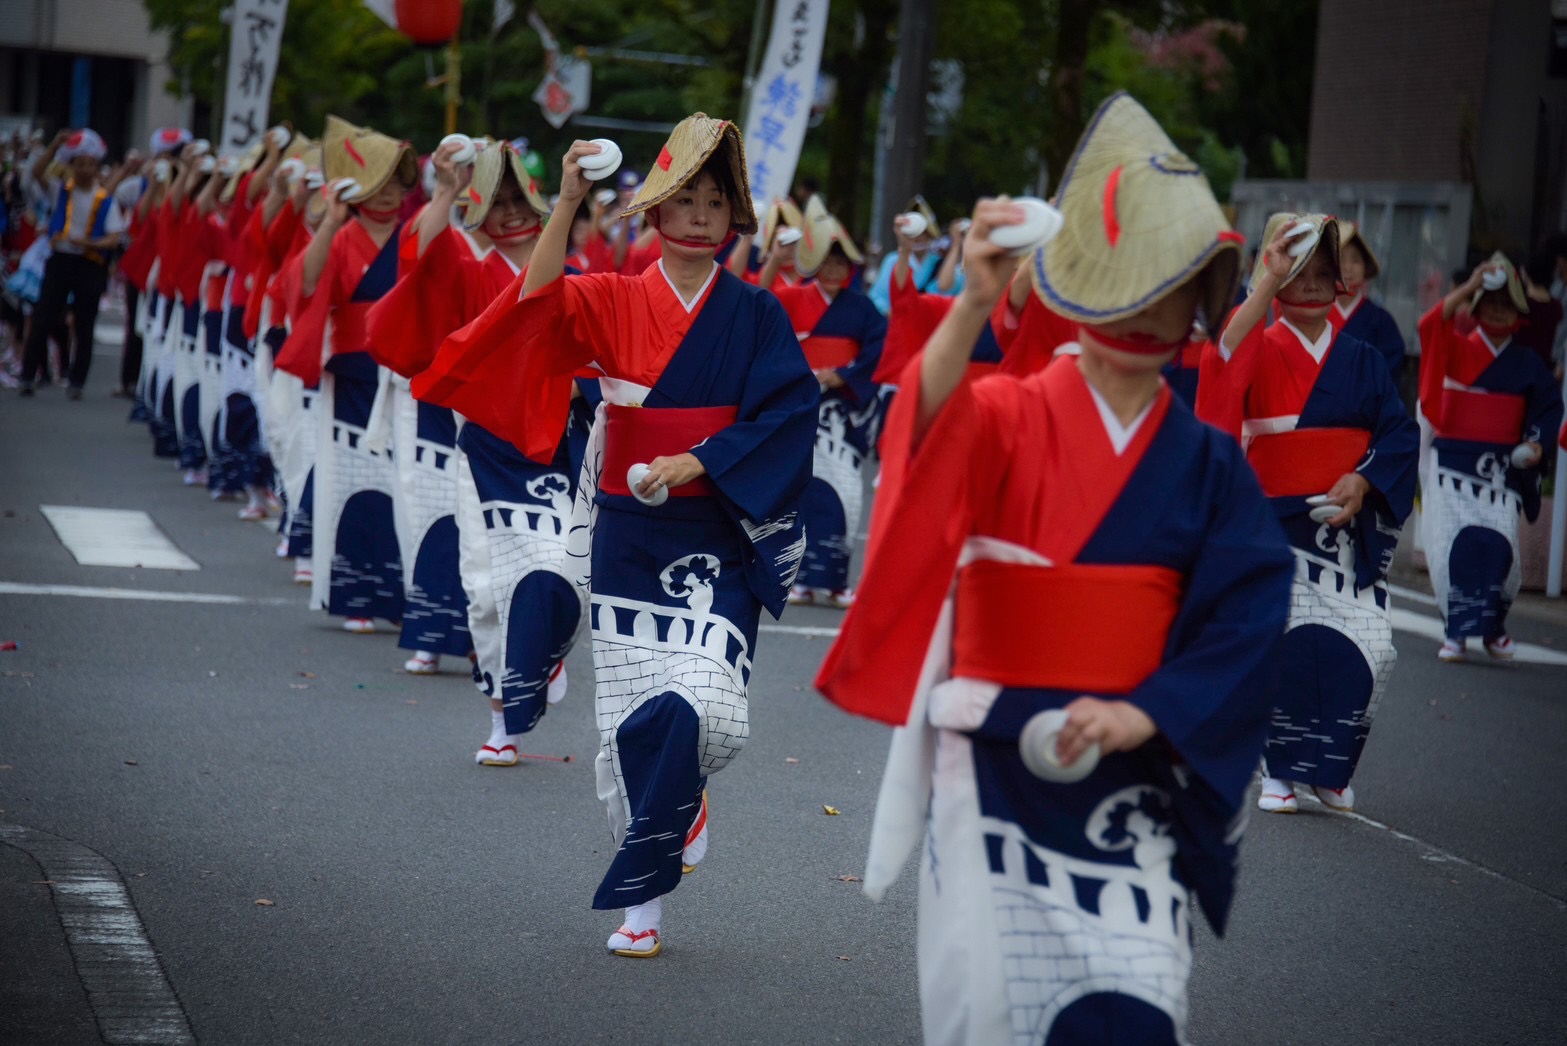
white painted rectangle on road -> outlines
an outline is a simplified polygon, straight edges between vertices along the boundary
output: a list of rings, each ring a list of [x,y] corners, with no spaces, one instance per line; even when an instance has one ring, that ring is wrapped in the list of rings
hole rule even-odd
[[[145,511],[45,505],[40,507],[61,541],[81,565],[199,571],[200,565],[178,549]]]

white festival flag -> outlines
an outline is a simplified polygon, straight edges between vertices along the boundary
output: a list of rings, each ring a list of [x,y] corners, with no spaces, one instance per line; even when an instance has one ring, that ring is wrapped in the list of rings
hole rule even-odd
[[[236,156],[244,153],[265,134],[268,128],[270,97],[275,77],[288,0],[233,0],[225,111],[219,154],[225,156]]]
[[[788,195],[800,155],[815,93],[830,0],[778,0],[765,59],[756,81],[743,128],[751,192],[761,215],[773,198]]]

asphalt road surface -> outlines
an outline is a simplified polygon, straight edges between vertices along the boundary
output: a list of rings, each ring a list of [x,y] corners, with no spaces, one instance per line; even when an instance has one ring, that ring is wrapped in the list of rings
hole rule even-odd
[[[104,358],[82,403],[45,389],[35,399],[0,398],[0,640],[20,644],[0,657],[0,1042],[195,1041],[206,1043],[906,1043],[919,1041],[912,872],[878,906],[857,885],[888,731],[837,712],[809,688],[838,613],[805,607],[764,625],[751,686],[752,738],[741,759],[711,782],[711,852],[665,904],[665,956],[646,963],[608,957],[603,942],[619,918],[588,907],[611,846],[594,792],[590,653],[585,639],[569,657],[570,693],[527,740],[533,758],[512,769],[475,767],[471,755],[488,733],[487,707],[457,663],[433,679],[403,675],[394,635],[351,636],[306,606],[267,530],[187,487],[104,391],[113,363]],[[1516,617],[1514,634],[1536,657],[1528,664],[1439,666],[1428,604],[1403,598],[1415,624],[1396,633],[1401,656],[1356,780],[1360,813],[1253,817],[1230,935],[1221,941],[1199,928],[1189,1032],[1196,1043],[1567,1043],[1567,834],[1557,813],[1567,701],[1567,619],[1546,610]],[[79,565],[40,510],[43,504],[144,510],[199,571]],[[56,869],[71,861],[101,877],[73,892]],[[114,949],[141,941],[153,949],[127,968]]]

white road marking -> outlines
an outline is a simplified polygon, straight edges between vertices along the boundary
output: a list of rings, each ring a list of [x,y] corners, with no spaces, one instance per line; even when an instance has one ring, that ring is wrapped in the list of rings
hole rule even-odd
[[[1426,850],[1423,859],[1432,862],[1450,862],[1470,868],[1489,877],[1523,888],[1550,900],[1558,909],[1567,909],[1567,901],[1535,886],[1453,853],[1425,840],[1394,828],[1387,824],[1353,811],[1335,811],[1325,805],[1307,790],[1304,794],[1297,793],[1301,799],[1322,807],[1334,815],[1350,819],[1376,830],[1384,832],[1401,841],[1413,844]]]
[[[1393,629],[1427,637],[1439,643],[1445,639],[1445,629],[1441,619],[1394,607],[1391,611]],[[1514,641],[1515,650],[1514,661],[1567,667],[1567,654],[1538,645]],[[1490,659],[1476,644],[1471,644],[1471,656],[1481,660]]]
[[[1406,600],[1435,608],[1437,604],[1437,600],[1433,595],[1404,587],[1390,584],[1388,587],[1391,594],[1400,600]]]
[[[19,825],[0,823],[0,841],[26,852],[39,865],[53,892],[56,911],[75,962],[76,970],[104,1042],[114,1044],[128,1043],[193,1044],[196,1040],[118,872],[108,860],[82,845]]]
[[[207,604],[240,605],[299,605],[301,601],[275,598],[233,596],[232,595],[82,586],[0,582],[0,595],[24,595],[53,596]]]
[[[195,571],[201,569],[199,564],[179,550],[157,526],[148,514],[142,511],[44,505],[39,507],[55,530],[60,540],[80,564],[87,565]]]

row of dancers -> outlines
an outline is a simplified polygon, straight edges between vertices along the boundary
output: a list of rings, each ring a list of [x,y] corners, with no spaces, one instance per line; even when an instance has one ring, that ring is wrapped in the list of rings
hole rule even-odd
[[[1247,789],[1262,761],[1261,809],[1289,814],[1306,788],[1332,809],[1353,808],[1351,779],[1394,660],[1386,571],[1421,475],[1434,580],[1452,646],[1475,635],[1494,658],[1511,654],[1505,614],[1517,590],[1517,517],[1537,503],[1542,449],[1561,428],[1561,398],[1536,359],[1507,340],[1526,307],[1507,259],[1493,258],[1421,320],[1421,401],[1430,451],[1397,397],[1388,354],[1350,328],[1374,255],[1352,227],[1320,213],[1274,216],[1238,308],[1241,249],[1200,171],[1130,96],[1114,95],[1091,120],[1052,201],[981,199],[963,236],[963,287],[947,297],[914,287],[918,203],[899,219],[886,320],[858,287],[859,248],[819,198],[759,216],[737,127],[699,113],[681,121],[621,211],[588,203],[619,160],[613,142],[574,142],[552,203],[511,142],[455,137],[435,148],[430,202],[405,216],[418,168],[408,143],[330,117],[320,144],[283,131],[226,178],[179,142],[138,208],[130,255],[146,243],[143,399],[157,439],[183,453],[189,433],[242,444],[250,429],[209,427],[203,375],[215,366],[231,421],[253,403],[258,457],[270,457],[287,508],[279,534],[314,602],[358,631],[397,621],[411,672],[469,653],[492,720],[477,762],[505,766],[565,687],[562,661],[583,628],[590,632],[600,747],[594,770],[616,848],[592,906],[622,913],[607,949],[637,959],[663,952],[666,898],[708,851],[707,779],[735,759],[749,734],[747,695],[761,612],[808,600],[848,609],[817,686],[839,706],[896,726],[872,833],[866,891],[879,898],[920,846],[920,981],[927,1040],[1183,1042],[1193,896],[1221,933],[1230,907]],[[847,585],[867,458],[882,466],[859,591]]]

